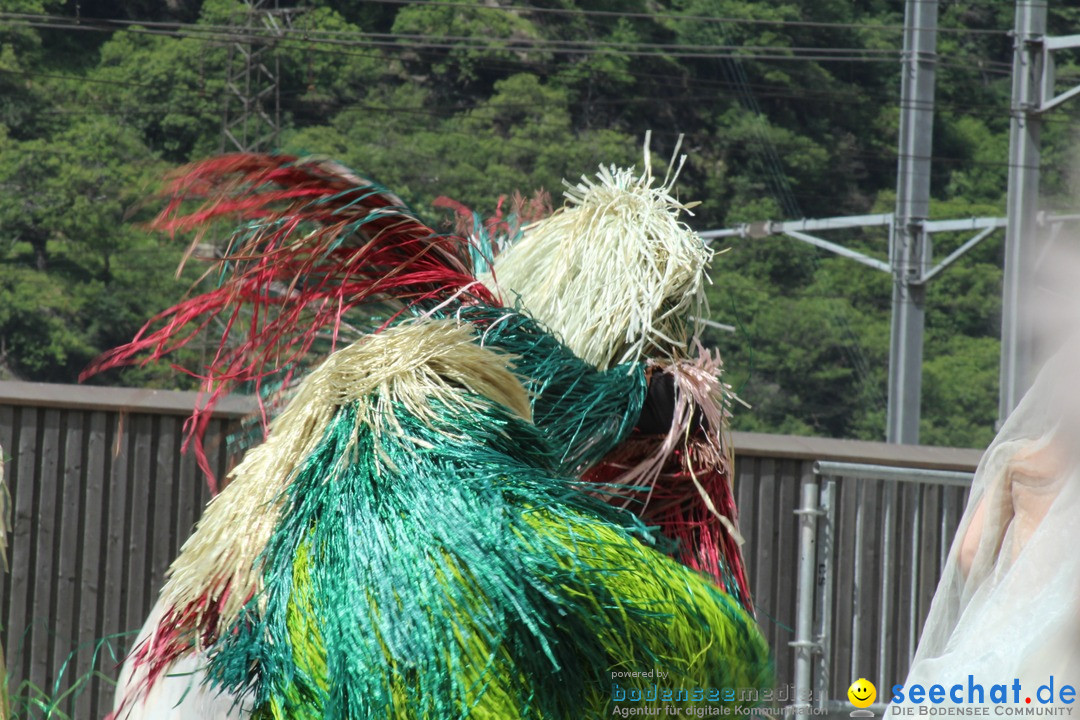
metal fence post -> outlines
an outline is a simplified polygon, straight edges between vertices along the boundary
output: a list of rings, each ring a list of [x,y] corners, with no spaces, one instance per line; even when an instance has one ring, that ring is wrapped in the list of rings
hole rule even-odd
[[[821,520],[818,531],[817,595],[818,599],[816,637],[819,651],[816,660],[817,671],[814,680],[814,701],[813,706],[820,709],[826,707],[831,679],[833,601],[835,580],[833,562],[835,535],[835,503],[836,481],[827,478],[821,488],[820,497]]]
[[[880,502],[881,520],[879,536],[881,540],[881,555],[879,565],[879,579],[881,587],[879,598],[879,616],[877,644],[877,687],[885,688],[892,669],[890,657],[895,648],[896,641],[895,628],[891,620],[893,606],[897,590],[893,587],[896,583],[895,573],[897,552],[894,548],[894,530],[898,489],[895,482],[885,481],[882,485],[882,493]]]
[[[794,678],[794,704],[796,708],[811,708],[811,682],[814,653],[821,649],[813,636],[817,566],[817,519],[821,512],[818,501],[819,490],[816,481],[806,481],[801,488],[801,506],[795,512],[799,519],[799,548],[795,638],[789,645],[795,649]]]

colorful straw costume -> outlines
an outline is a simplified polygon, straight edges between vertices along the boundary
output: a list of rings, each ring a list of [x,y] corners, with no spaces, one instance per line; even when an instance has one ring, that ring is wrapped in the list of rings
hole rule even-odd
[[[646,689],[657,679],[611,680],[611,672],[655,669],[670,673],[659,688],[710,689],[767,687],[771,682],[771,658],[750,612],[728,479],[730,458],[723,435],[729,398],[717,359],[705,352],[688,360],[686,317],[698,301],[709,250],[676,217],[681,207],[669,193],[674,174],[656,188],[650,172],[602,171],[599,182],[571,190],[569,206],[533,225],[496,255],[499,238],[441,236],[422,223],[396,196],[328,161],[244,155],[208,160],[177,180],[159,226],[172,231],[200,230],[221,217],[243,222],[223,252],[220,285],[156,317],[134,341],[103,359],[98,368],[166,355],[218,317],[231,329],[206,376],[210,403],[239,382],[283,381],[316,356],[323,336],[344,345],[352,324],[370,327],[307,374],[270,424],[266,441],[247,452],[173,564],[161,598],[126,665],[117,700],[116,718],[166,718],[175,703],[205,702],[203,717],[314,718],[558,718],[610,716],[614,691]],[[190,702],[169,689],[178,667],[206,677]],[[191,426],[197,438],[207,408]]]

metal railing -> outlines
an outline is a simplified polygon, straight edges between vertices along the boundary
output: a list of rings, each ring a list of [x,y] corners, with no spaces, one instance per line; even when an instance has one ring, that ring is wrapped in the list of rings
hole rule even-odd
[[[882,693],[906,675],[939,577],[948,554],[973,476],[967,472],[840,462],[818,461],[802,484],[799,507],[795,511],[800,526],[794,639],[789,644],[794,651],[793,676],[795,706],[837,711],[852,709],[843,698],[848,684],[861,677],[871,679]]]

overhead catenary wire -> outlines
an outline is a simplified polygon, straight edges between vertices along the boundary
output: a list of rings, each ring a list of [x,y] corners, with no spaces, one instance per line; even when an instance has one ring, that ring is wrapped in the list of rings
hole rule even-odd
[[[795,93],[788,86],[763,83],[746,83],[746,87],[753,89],[756,97],[811,101],[817,99],[856,102],[878,99],[891,100],[894,93],[883,88],[879,91],[873,89],[841,87],[829,90],[812,90],[801,88]],[[492,110],[526,109],[532,107],[531,103],[499,102],[441,105],[437,108],[414,108],[366,103],[347,103],[334,106],[335,110],[361,109],[391,112],[416,113],[447,117],[454,113],[471,111],[479,109]],[[4,74],[96,84],[105,84],[149,89],[159,87],[153,83],[95,77],[88,75],[68,75],[24,69],[0,68],[0,74]],[[938,107],[944,110],[954,110],[969,115],[1001,119],[1003,110],[1007,108],[1007,98],[1003,95],[1000,103],[938,102]],[[628,97],[592,99],[588,101],[588,105],[627,105],[652,102],[649,98]],[[704,78],[692,81],[695,88],[734,88],[738,85],[730,79]],[[715,95],[698,95],[666,95],[665,103],[696,103],[715,98]],[[677,80],[677,75],[626,70],[626,74],[638,78]],[[91,108],[100,109],[106,106],[89,104],[80,98],[77,109],[70,112],[83,112]],[[130,111],[141,113],[168,106],[142,104]],[[480,62],[478,66],[493,68],[513,68],[511,64]],[[1073,122],[1067,119],[1056,118],[1050,113],[1045,122]],[[283,93],[283,97],[303,95],[299,92]],[[578,104],[573,99],[568,104]],[[941,158],[947,161],[955,158]],[[382,57],[374,54],[369,57]]]
[[[446,112],[434,111],[430,109],[412,108],[399,108],[382,105],[362,104],[356,104],[347,106],[341,106],[342,109],[354,108],[395,113],[408,113],[429,114],[433,116],[447,116]],[[467,111],[480,109],[489,110],[509,109],[513,105],[504,103],[490,103],[473,107],[454,107],[452,111]],[[857,155],[867,157],[881,157],[890,159],[895,156],[886,153],[856,152]],[[128,25],[130,29],[137,31],[142,29],[139,25],[129,21],[116,20],[115,22]],[[156,25],[178,27],[182,25],[188,27],[201,27],[197,25],[174,23],[156,23]],[[119,83],[121,81],[111,81],[107,79],[95,78],[84,78],[83,81],[108,83],[113,82]],[[726,83],[730,87],[746,86],[747,82],[743,71],[742,83]],[[967,162],[966,158],[941,158],[948,161],[961,162]],[[777,97],[789,97],[795,99],[798,95],[786,95],[782,93],[773,93]],[[716,54],[718,59],[724,59],[730,62],[733,58],[720,54]],[[54,20],[72,21],[72,18],[67,18],[51,16]],[[82,23],[88,22],[86,18],[76,18],[77,22]],[[604,101],[592,101],[591,104],[604,104]],[[774,162],[770,163],[775,169],[777,158],[773,158]],[[841,51],[841,48],[829,48],[833,51]],[[740,54],[739,57],[754,57],[744,54]],[[817,93],[821,96],[828,97],[827,93]],[[967,111],[973,110],[972,106],[966,106]],[[671,99],[672,103],[681,101],[676,99]],[[341,34],[349,34],[339,31],[332,31]],[[84,29],[85,26],[80,25],[77,29]],[[965,69],[970,69],[970,66],[964,65]],[[227,26],[209,26],[213,27],[229,27]],[[370,55],[370,57],[380,57],[377,55]],[[111,31],[105,27],[101,29]],[[304,29],[303,33],[310,33]],[[177,36],[188,37],[182,34]],[[993,111],[997,113],[997,107]],[[305,34],[305,39],[309,39]],[[303,48],[307,50],[311,48]]]
[[[393,106],[375,103],[349,103],[334,107],[336,112],[358,110],[401,115],[414,115],[437,118],[450,119],[457,113],[481,110],[499,110],[530,109],[532,105],[525,103],[497,103],[426,108]],[[174,103],[116,107],[100,104],[90,104],[80,99],[72,109],[57,109],[42,111],[42,115],[97,115],[106,116],[129,115],[153,115],[180,109],[191,109]],[[0,74],[8,74],[135,87],[152,88],[153,84],[128,82],[60,75],[19,70],[0,69]],[[973,158],[941,155],[933,155],[932,161],[955,165],[1007,169],[1011,165],[1006,161],[977,160]],[[876,159],[892,164],[899,155],[895,150],[864,150],[846,150],[845,155],[860,158]],[[697,103],[708,98],[704,96],[692,96],[684,98],[671,98],[666,101],[673,103]],[[740,138],[739,144],[755,146],[770,142],[760,137]],[[1045,123],[1075,124],[1073,119],[1067,118],[1046,118]],[[440,133],[470,136],[468,131],[444,127]],[[832,197],[827,195],[803,192],[797,192],[798,197],[820,199]],[[988,110],[984,115],[988,117],[997,117],[1003,109],[987,106]],[[533,124],[541,126],[562,127],[560,122],[547,123],[542,120],[533,120]],[[592,105],[620,104],[617,100],[588,101]],[[799,217],[799,211],[785,208],[790,216]],[[791,94],[782,96],[799,100],[799,95]],[[656,135],[664,135],[663,131],[656,131]]]
[[[355,47],[405,50],[419,52],[445,50],[487,50],[493,52],[512,52],[529,50],[527,46],[508,46],[500,45],[478,46],[453,43],[346,40],[316,37],[310,34],[299,37],[252,31],[248,27],[236,26],[236,32],[222,33],[218,32],[208,33],[184,30],[155,30],[132,24],[124,28],[132,33],[227,43],[241,41],[270,44],[289,49],[328,53],[339,56],[374,57],[370,54],[358,53],[350,49]],[[835,55],[810,52],[786,52],[790,48],[775,46],[777,50],[765,53],[757,52],[755,46],[737,46],[740,50],[716,52],[633,51],[600,46],[596,48],[531,48],[537,52],[544,51],[570,55],[593,55],[611,50],[625,56],[664,59],[734,59],[783,62],[894,63],[900,56],[899,51],[888,55]],[[118,29],[107,25],[94,25],[83,22],[68,24],[37,23],[32,21],[15,21],[20,25],[39,29],[114,32]],[[939,59],[938,67],[952,67],[970,70],[971,66],[966,58],[958,58],[956,62]],[[981,71],[1006,77],[1010,71],[1004,67],[993,67],[989,61]],[[6,15],[0,12],[0,20]],[[199,28],[197,24],[188,28]]]
[[[355,30],[336,30],[288,27],[284,26],[260,30],[249,26],[151,21],[135,21],[107,18],[70,18],[63,16],[26,15],[15,13],[0,13],[0,17],[8,16],[12,19],[27,19],[41,22],[45,18],[64,21],[61,25],[81,25],[101,23],[123,27],[139,27],[178,30],[186,29],[199,32],[241,34],[244,30],[248,36],[276,38],[280,36],[299,35],[305,38],[357,38],[375,41],[392,41],[396,44],[409,44],[401,41],[422,41],[426,43],[472,43],[471,48],[493,47],[501,50],[506,42],[506,47],[544,49],[560,47],[648,48],[658,50],[674,50],[701,51],[742,49],[808,51],[823,53],[838,53],[859,52],[873,55],[896,54],[899,49],[877,48],[846,48],[786,46],[726,45],[682,43],[655,43],[635,41],[601,40],[565,40],[550,38],[519,36],[500,38],[486,38],[488,46],[476,45],[478,38],[474,36],[452,35],[433,35],[417,33],[386,33]]]
[[[800,87],[796,93],[787,85],[750,82],[747,87],[755,88],[757,97],[789,99],[832,99],[850,102],[877,99],[887,100],[892,99],[893,93],[884,89],[843,87],[827,90],[812,90]],[[0,73],[86,83],[94,83],[146,88],[157,88],[154,83],[95,77],[91,75],[70,75],[19,68],[0,68]],[[942,101],[938,103],[939,107],[977,115],[984,110],[987,116],[1000,117],[1002,105],[998,104]],[[627,69],[618,72],[638,79],[683,80],[689,83],[690,79],[675,73],[653,73]],[[733,81],[719,78],[693,78],[692,83],[695,88],[707,88],[728,89],[734,87]],[[627,97],[623,98],[606,98],[591,100],[592,104],[629,104],[650,102],[651,98]],[[477,67],[511,70],[519,66],[513,63],[480,60],[476,62]],[[527,103],[486,103],[484,107],[512,108],[516,106],[529,107]],[[715,95],[683,95],[680,100],[696,102],[716,97]],[[473,104],[469,105],[458,104],[443,107],[457,112],[473,109],[481,105]],[[381,59],[381,54],[373,53],[362,56]],[[969,65],[951,67],[972,70]],[[669,95],[665,100],[675,100]]]
[[[144,23],[106,18],[95,19],[13,13],[0,13],[0,17],[16,24],[42,29],[68,29],[86,31],[115,32],[119,27],[135,33],[228,42],[240,41],[282,45],[301,43],[314,43],[339,47],[426,50],[485,50],[493,52],[524,51],[546,52],[554,54],[594,54],[610,50],[633,57],[720,59],[729,58],[769,61],[863,62],[895,62],[900,56],[900,50],[857,48],[818,48],[798,46],[704,46],[710,50],[680,51],[681,44],[657,44],[650,50],[623,49],[607,41],[578,41],[568,45],[551,46],[542,42],[515,38],[481,44],[466,36],[416,36],[423,39],[396,39],[403,36],[371,37],[371,33],[340,31],[317,31],[300,28],[253,29],[246,26],[219,26],[184,23]],[[1000,72],[1007,75],[1004,65]],[[460,43],[469,43],[464,49]]]
[[[131,115],[154,115],[180,109],[178,105],[140,105],[136,107],[109,108],[79,103],[78,107],[67,110],[45,110],[42,115],[73,116],[99,115],[104,116]],[[350,110],[359,110],[402,115],[413,115],[449,119],[453,114],[433,109],[398,107],[376,104],[352,103],[338,107],[337,111]],[[967,157],[933,155],[932,161],[947,164],[989,168],[1008,169],[1011,165],[1006,161],[977,160]],[[899,154],[893,150],[846,150],[845,155],[850,157],[876,159],[888,164],[894,164]],[[526,104],[491,105],[461,109],[465,111],[475,109],[528,109]],[[445,127],[440,133],[472,137],[472,132]],[[826,199],[834,196],[804,192],[794,192],[795,197]],[[759,138],[741,138],[738,144],[755,146],[767,142]],[[542,127],[562,127],[562,123],[537,120],[532,123]],[[1066,118],[1055,121],[1064,124],[1075,125],[1074,121]],[[686,102],[699,102],[701,99],[686,99]],[[1044,159],[1044,165],[1049,167],[1052,161]],[[788,214],[798,217],[798,210]],[[655,135],[664,135],[658,130]]]
[[[551,14],[575,17],[599,17],[617,19],[637,19],[752,25],[828,29],[848,29],[902,32],[905,27],[901,24],[869,26],[865,24],[764,18],[752,18],[732,16],[715,16],[686,14],[551,8],[514,5],[485,5],[449,0],[370,0],[382,4],[462,8],[479,11],[500,11],[508,13],[539,14]],[[1007,31],[990,29],[946,28],[942,32],[1005,35]]]

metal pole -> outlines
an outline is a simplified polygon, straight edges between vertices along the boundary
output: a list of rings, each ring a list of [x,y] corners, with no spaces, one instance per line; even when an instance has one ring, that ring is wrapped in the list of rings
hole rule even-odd
[[[794,706],[798,708],[811,708],[812,688],[811,683],[813,656],[818,646],[813,636],[816,575],[817,565],[817,516],[821,513],[818,505],[819,491],[817,482],[803,482],[801,490],[801,507],[794,512],[798,515],[800,529],[797,586],[797,602],[795,640],[789,644],[795,649],[794,686]]]
[[[820,507],[822,514],[819,530],[818,563],[819,606],[817,612],[817,634],[818,650],[817,671],[814,685],[815,693],[813,700],[813,708],[825,708],[828,697],[832,676],[832,629],[833,601],[835,580],[833,566],[836,502],[836,480],[826,477],[820,495]]]
[[[864,539],[865,534],[864,530],[866,509],[865,496],[865,483],[858,481],[855,485],[855,511],[854,556],[851,567],[853,580],[850,646],[850,662],[848,682],[853,682],[860,677],[865,667],[861,656],[863,616],[863,581],[865,569],[863,560],[865,556]]]
[[[1001,361],[1000,367],[999,421],[1003,421],[1017,405],[1030,384],[1033,334],[1023,314],[1034,268],[1036,237],[1036,217],[1039,186],[1040,142],[1039,98],[1042,79],[1042,41],[1046,31],[1047,0],[1018,0],[1016,7],[1013,63],[1008,186],[1003,287]]]
[[[891,239],[890,255],[894,278],[892,308],[886,440],[893,443],[917,444],[919,435],[925,292],[922,277],[929,267],[931,252],[930,236],[922,224],[928,219],[934,106],[938,0],[906,0],[905,18],[896,213],[896,219]]]
[[[879,687],[886,688],[888,678],[892,676],[891,657],[895,651],[895,620],[892,616],[895,589],[897,564],[894,560],[894,532],[897,498],[897,482],[883,482],[881,488],[882,495],[881,504],[882,514],[881,527],[882,548],[880,566],[881,589],[879,597],[879,613],[877,646],[878,650],[877,664]]]
[[[923,562],[920,550],[920,541],[922,537],[922,510],[926,493],[926,485],[921,484],[916,487],[916,496],[914,505],[912,510],[910,544],[911,570],[908,599],[908,638],[905,670],[909,668],[916,651],[920,628],[921,616],[919,612],[919,594],[920,582],[924,574],[930,574],[924,569],[930,566],[930,562]]]

